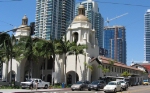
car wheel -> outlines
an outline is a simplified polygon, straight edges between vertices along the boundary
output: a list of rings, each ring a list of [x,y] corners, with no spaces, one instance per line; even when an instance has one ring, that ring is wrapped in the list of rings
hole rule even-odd
[[[34,88],[30,85],[29,88],[30,89]]]
[[[91,89],[88,89],[88,91],[91,91]]]
[[[83,88],[81,86],[80,91],[83,91]]]
[[[74,89],[71,90],[74,91]]]
[[[114,93],[116,93],[116,89],[114,89]]]
[[[95,90],[98,91],[98,88]]]
[[[44,85],[46,86],[43,88],[48,89],[48,85]]]
[[[120,92],[122,92],[122,88],[121,87]]]
[[[23,86],[22,89],[25,89]]]

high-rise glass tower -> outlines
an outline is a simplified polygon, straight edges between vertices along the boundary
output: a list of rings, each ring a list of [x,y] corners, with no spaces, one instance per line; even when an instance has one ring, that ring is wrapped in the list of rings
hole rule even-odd
[[[75,9],[75,14],[77,17],[78,13],[78,8],[80,4],[84,5],[85,9],[85,14],[88,18],[91,24],[92,24],[92,28],[95,29],[96,33],[95,35],[97,35],[95,37],[97,38],[99,47],[103,47],[103,33],[104,21],[102,16],[99,12],[98,4],[94,1],[92,0],[86,0],[88,1],[84,1],[80,3],[76,4]]]
[[[110,27],[108,26],[104,28],[104,47],[107,51],[108,49],[108,53],[107,57],[110,58],[111,58],[119,62],[126,64],[126,36],[125,27],[123,26],[116,26]]]
[[[145,29],[144,42],[144,61],[150,62],[150,9],[148,9],[144,16],[145,20]]]
[[[36,0],[36,11],[35,28],[35,37],[37,37],[49,40],[52,39],[59,39],[65,34],[66,30],[67,29],[69,25],[72,21],[74,17],[74,10],[75,4],[75,0]]]

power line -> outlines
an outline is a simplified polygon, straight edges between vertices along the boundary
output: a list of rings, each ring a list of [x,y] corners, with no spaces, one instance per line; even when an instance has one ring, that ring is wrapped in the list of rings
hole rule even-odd
[[[21,0],[6,0],[8,1],[4,0],[0,0],[0,2],[12,2],[19,1],[23,1]]]
[[[124,5],[131,6],[144,7],[150,7],[150,6],[141,5],[131,4],[127,3],[123,3],[111,2],[103,2],[95,0],[92,0],[99,3],[102,3],[111,4]],[[88,1],[86,0],[78,0],[81,1]]]
[[[1,22],[2,22],[9,25],[14,27],[14,25],[1,20],[0,21]]]
[[[95,2],[103,3],[112,4],[125,5],[132,6],[145,7],[150,7],[150,6],[141,5],[137,5],[124,3],[120,3],[110,2],[105,2],[97,1]]]

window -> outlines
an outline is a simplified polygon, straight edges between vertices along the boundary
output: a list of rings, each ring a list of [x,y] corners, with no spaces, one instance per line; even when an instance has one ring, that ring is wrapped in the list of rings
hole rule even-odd
[[[38,81],[41,82],[41,80]]]

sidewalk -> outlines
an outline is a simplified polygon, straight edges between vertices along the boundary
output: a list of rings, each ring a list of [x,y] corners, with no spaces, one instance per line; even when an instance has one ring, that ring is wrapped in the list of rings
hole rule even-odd
[[[2,92],[3,93],[36,93],[49,92],[59,91],[64,90],[70,90],[70,88],[62,88],[58,89],[39,89],[36,91],[35,89],[31,90],[27,89],[0,89],[0,93]]]

